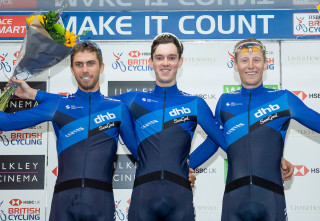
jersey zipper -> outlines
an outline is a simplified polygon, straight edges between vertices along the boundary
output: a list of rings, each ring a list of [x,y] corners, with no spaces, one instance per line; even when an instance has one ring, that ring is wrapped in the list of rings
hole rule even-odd
[[[252,177],[251,162],[251,156],[250,141],[250,111],[251,97],[252,95],[250,91],[249,96],[248,111],[248,142],[247,144],[248,150],[249,172],[250,180],[250,184],[252,184]]]
[[[161,144],[160,148],[161,148],[160,152],[161,156],[160,154],[161,160],[161,179],[164,179],[164,158],[163,160],[164,156],[164,148],[165,132],[164,128],[165,118],[165,113],[166,97],[166,89],[164,92],[164,97],[163,112],[162,129],[162,135]]]
[[[87,161],[86,163],[87,158],[87,154],[90,144],[90,129],[91,113],[91,95],[89,95],[89,107],[88,124],[88,137],[86,143],[84,154],[84,161],[83,166],[84,164],[83,170],[82,183],[82,187],[84,187],[85,183],[84,184],[85,178],[86,165]]]

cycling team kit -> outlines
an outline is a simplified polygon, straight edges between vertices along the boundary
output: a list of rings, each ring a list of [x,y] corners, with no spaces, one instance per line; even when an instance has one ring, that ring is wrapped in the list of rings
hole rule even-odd
[[[224,196],[223,200],[222,219],[224,221],[259,220],[266,221],[283,221],[287,220],[286,206],[281,171],[281,161],[283,154],[284,142],[290,119],[294,119],[303,125],[317,132],[320,132],[320,115],[316,112],[309,108],[296,96],[287,90],[277,90],[265,88],[261,85],[253,89],[247,89],[242,86],[242,89],[231,93],[223,94],[220,98],[217,105],[215,115],[218,122],[223,128],[226,141],[226,148],[224,148],[228,157],[228,171]],[[218,147],[208,139],[191,154],[192,163],[191,168],[195,168],[200,165],[214,153]]]
[[[17,112],[13,114],[7,114],[0,111],[0,130],[13,130],[25,128],[47,121],[51,121],[55,131],[57,139],[58,167],[58,175],[54,191],[50,215],[50,220],[62,220],[66,221],[77,220],[94,220],[99,221],[114,220],[115,207],[112,186],[112,178],[113,166],[116,156],[119,132],[120,133],[126,145],[137,159],[137,145],[135,137],[132,119],[127,107],[120,101],[109,98],[102,95],[99,90],[95,92],[86,93],[79,89],[75,94],[64,96],[38,91],[36,98],[41,104],[29,110]]]
[[[223,136],[210,109],[203,99],[196,96],[192,96],[180,91],[176,85],[169,87],[160,87],[156,85],[153,91],[147,93],[138,91],[130,92],[115,97],[121,100],[127,105],[135,123],[135,130],[138,141],[138,152],[139,158],[129,212],[129,221],[136,221],[144,220],[153,221],[191,221],[195,220],[192,192],[188,178],[189,170],[188,160],[191,146],[191,142],[198,123],[211,138],[219,145],[224,145],[224,141]]]

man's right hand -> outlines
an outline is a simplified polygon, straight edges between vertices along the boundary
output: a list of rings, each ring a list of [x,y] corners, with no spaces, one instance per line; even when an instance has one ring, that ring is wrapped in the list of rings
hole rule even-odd
[[[9,85],[12,81],[13,82],[19,85],[16,89],[15,87],[15,95],[19,97],[19,98],[26,99],[34,100],[36,96],[37,92],[37,90],[30,87],[26,82],[22,80],[18,80],[11,77],[10,80]]]

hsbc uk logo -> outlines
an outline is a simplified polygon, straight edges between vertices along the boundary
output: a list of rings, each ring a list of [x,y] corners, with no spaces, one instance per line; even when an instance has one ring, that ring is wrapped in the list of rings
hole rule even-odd
[[[293,175],[296,176],[304,176],[308,174],[310,172],[312,174],[320,174],[320,168],[310,168],[310,169],[308,168],[304,165],[294,165],[295,171]]]
[[[294,165],[294,170],[295,168],[294,175],[295,176],[304,176],[310,171],[306,166],[302,165]]]
[[[301,91],[292,91],[292,93],[294,93],[297,97],[303,101],[304,100],[307,98],[307,94],[305,92]]]
[[[8,202],[13,206],[20,206],[22,203],[23,202],[19,199],[13,199]]]
[[[136,51],[131,51],[127,54],[131,57],[134,58],[140,57],[141,53],[142,52]]]
[[[313,93],[307,94],[303,91],[292,91],[292,93],[294,93],[299,99],[303,101],[307,98],[311,99],[320,98],[320,93]]]

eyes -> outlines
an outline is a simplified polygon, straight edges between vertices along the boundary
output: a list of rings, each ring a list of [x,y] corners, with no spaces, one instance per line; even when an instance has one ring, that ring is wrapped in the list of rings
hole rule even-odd
[[[252,57],[252,61],[255,65],[256,64],[263,62],[263,59],[259,57],[254,57],[253,59]],[[243,64],[247,64],[250,60],[250,59],[245,57],[240,59],[239,58],[239,62]]]
[[[167,57],[168,61],[173,61],[177,60],[178,57],[174,55],[170,56]],[[153,58],[157,61],[163,61],[165,58],[165,56],[155,56],[155,58]]]
[[[91,67],[95,66],[97,62],[93,60],[85,62],[75,62],[75,66],[78,68],[82,68],[84,65],[85,63],[87,67]]]

